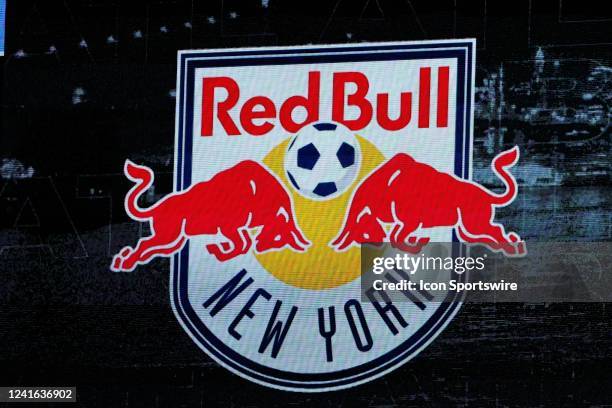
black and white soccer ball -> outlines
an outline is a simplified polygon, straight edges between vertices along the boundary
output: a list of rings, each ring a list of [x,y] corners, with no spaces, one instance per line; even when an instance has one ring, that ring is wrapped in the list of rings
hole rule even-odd
[[[354,134],[343,125],[335,123],[318,122],[304,127],[290,140],[285,156],[285,167],[286,175],[292,186],[302,195],[311,199],[324,200],[334,198],[346,191],[356,178],[361,164],[361,155],[359,142]]]

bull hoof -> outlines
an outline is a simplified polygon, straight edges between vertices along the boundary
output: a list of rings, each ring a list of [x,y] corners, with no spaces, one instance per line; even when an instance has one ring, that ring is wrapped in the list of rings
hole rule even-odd
[[[508,234],[508,239],[509,237],[510,242],[514,243],[518,243],[520,241],[520,237],[516,233],[512,232]]]
[[[246,252],[238,252],[234,251],[230,252],[223,252],[220,245],[216,244],[207,244],[206,248],[210,254],[214,256],[217,260],[221,262],[226,261]]]
[[[526,245],[524,241],[520,241],[522,242],[518,242],[517,247],[517,251],[518,255],[525,255],[527,252]]]
[[[128,267],[127,269],[124,265],[126,259],[132,251],[130,247],[124,247],[118,254],[114,256],[110,269],[114,272],[130,271]]]
[[[113,258],[113,260],[111,266],[111,271],[116,272],[121,272],[121,265],[123,261],[123,260],[119,255],[115,255]]]
[[[429,244],[430,238],[426,237],[421,237],[409,236],[407,242],[408,243],[399,242],[395,242],[390,245],[395,248],[408,253],[415,254],[419,253],[425,245]]]
[[[206,248],[209,253],[219,259],[220,256],[222,256],[223,252],[221,248],[218,244],[210,244],[206,245]]]

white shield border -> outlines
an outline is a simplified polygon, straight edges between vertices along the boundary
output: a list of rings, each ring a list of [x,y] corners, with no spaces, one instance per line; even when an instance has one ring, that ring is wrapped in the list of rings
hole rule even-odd
[[[190,141],[186,136],[185,124],[193,122],[193,110],[186,112],[186,101],[188,96],[193,94],[193,78],[188,76],[194,69],[195,62],[205,62],[211,67],[229,60],[244,61],[246,66],[252,61],[289,57],[300,58],[314,56],[349,56],[372,57],[366,60],[380,60],[382,56],[395,52],[438,53],[445,51],[458,51],[458,84],[463,87],[463,100],[457,100],[457,106],[464,105],[457,118],[462,124],[456,128],[457,140],[461,137],[462,145],[455,157],[455,175],[471,181],[472,175],[473,115],[475,76],[475,39],[469,39],[409,42],[394,42],[277,47],[241,48],[179,51],[177,61],[177,70],[175,142],[174,192],[181,191],[189,187],[191,175],[186,172],[185,164],[191,161]],[[324,381],[305,381],[284,379],[255,370],[229,357],[202,332],[206,330],[201,320],[190,318],[189,307],[193,311],[188,299],[186,285],[180,286],[188,273],[189,241],[182,250],[171,258],[170,279],[170,295],[173,312],[183,328],[197,345],[216,362],[237,375],[264,386],[290,391],[319,392],[349,388],[378,378],[395,369],[411,359],[429,345],[454,317],[462,305],[463,294],[456,294],[448,303],[448,307],[435,321],[433,316],[417,333],[427,325],[431,326],[407,347],[403,347],[411,338],[402,343],[403,351],[398,355],[390,357],[384,364],[369,370]],[[462,57],[465,64],[459,64]],[[460,156],[460,166],[456,161]]]

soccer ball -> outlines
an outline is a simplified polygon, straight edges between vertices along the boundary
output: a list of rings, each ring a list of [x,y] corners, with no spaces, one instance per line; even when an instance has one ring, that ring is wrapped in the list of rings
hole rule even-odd
[[[310,199],[325,200],[339,196],[352,184],[358,174],[361,158],[359,142],[351,131],[341,124],[319,122],[304,127],[290,140],[285,156],[285,169],[287,178],[293,187],[302,195]]]

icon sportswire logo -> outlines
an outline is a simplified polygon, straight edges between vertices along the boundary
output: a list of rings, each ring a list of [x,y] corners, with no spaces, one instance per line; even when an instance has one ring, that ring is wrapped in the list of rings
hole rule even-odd
[[[471,181],[475,41],[471,40],[437,41],[191,51],[178,53],[174,192],[145,208],[138,205],[138,197],[154,183],[154,173],[147,167],[126,160],[124,172],[134,184],[125,199],[125,211],[135,220],[149,223],[151,233],[131,247],[126,246],[111,260],[112,271],[131,271],[159,256],[171,258],[171,303],[178,321],[193,341],[218,363],[242,377],[264,385],[285,390],[313,392],[347,388],[379,377],[411,359],[435,339],[460,309],[462,296],[456,292],[410,295],[411,302],[360,302],[360,245],[367,242],[389,242],[393,247],[417,253],[429,242],[460,241],[481,244],[510,256],[522,256],[527,248],[517,233],[507,231],[494,221],[495,209],[513,203],[518,188],[510,169],[519,159],[518,148],[499,153],[490,166],[505,186],[505,192],[494,193]]]

